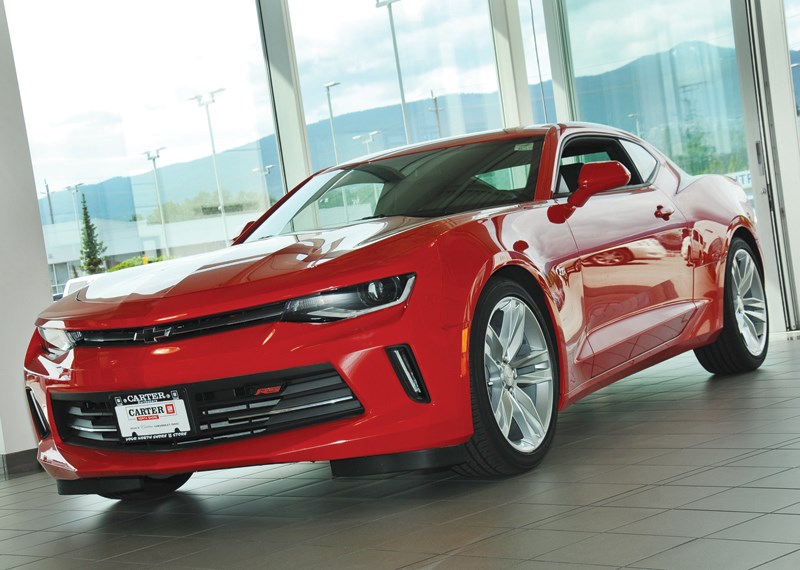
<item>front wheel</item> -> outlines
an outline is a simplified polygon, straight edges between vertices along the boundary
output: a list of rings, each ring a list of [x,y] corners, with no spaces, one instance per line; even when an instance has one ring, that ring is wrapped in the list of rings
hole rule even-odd
[[[731,242],[726,263],[725,282],[723,294],[723,328],[717,339],[711,344],[694,350],[699,362],[708,371],[715,374],[736,374],[754,370],[762,364],[766,356],[768,347],[768,321],[767,304],[762,273],[753,250],[743,239],[736,237]]]
[[[531,469],[543,459],[554,437],[559,389],[558,358],[551,332],[542,307],[515,281],[497,279],[489,282],[478,302],[470,336],[470,358],[471,392],[474,434],[466,445],[468,460],[455,468],[459,473],[470,476],[500,476],[517,474]]]

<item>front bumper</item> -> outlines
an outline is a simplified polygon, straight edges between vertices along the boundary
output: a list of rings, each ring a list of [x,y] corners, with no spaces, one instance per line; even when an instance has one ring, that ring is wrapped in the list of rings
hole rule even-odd
[[[26,361],[26,383],[46,417],[51,432],[39,440],[39,459],[47,472],[59,479],[161,475],[260,464],[305,461],[328,461],[399,453],[458,445],[466,441],[472,432],[469,380],[462,344],[464,326],[432,327],[430,313],[413,303],[353,319],[321,325],[276,322],[171,342],[140,346],[80,347],[58,357],[42,352],[35,334]],[[273,374],[277,371],[306,370],[310,367],[328,370],[338,375],[359,406],[346,409],[339,417],[326,418],[323,423],[296,426],[277,432],[269,430],[233,440],[162,446],[99,445],[72,437],[63,429],[64,419],[56,417],[59,406],[52,403],[90,395],[101,399],[120,392],[138,392],[169,387],[183,387],[194,393],[199,382],[218,382],[225,379]],[[403,344],[410,345],[426,383],[430,402],[417,402],[408,396],[384,348]]]

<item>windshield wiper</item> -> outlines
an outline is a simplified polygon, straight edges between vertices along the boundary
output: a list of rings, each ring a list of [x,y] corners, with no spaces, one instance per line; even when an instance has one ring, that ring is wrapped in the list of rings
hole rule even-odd
[[[391,216],[387,214],[378,214],[374,215],[361,218],[353,221],[355,222],[365,221],[369,220],[386,218]]]

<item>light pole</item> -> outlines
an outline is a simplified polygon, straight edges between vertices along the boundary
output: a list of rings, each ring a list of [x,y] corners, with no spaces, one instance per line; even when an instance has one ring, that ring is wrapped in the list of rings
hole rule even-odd
[[[76,227],[77,237],[78,259],[80,259],[81,243],[82,239],[80,222],[78,215],[76,199],[79,187],[83,185],[83,183],[78,183],[78,184],[67,186],[67,190],[71,191],[72,197],[73,208]]]
[[[431,98],[435,107],[428,109],[436,114],[435,115],[436,123],[438,138],[442,138],[442,134],[440,114],[443,108],[439,106],[438,99],[434,94],[433,90],[431,90]]]
[[[143,153],[146,157],[152,163],[158,210],[161,224],[161,230],[164,247],[164,254],[165,258],[171,258],[165,226],[165,220],[160,193],[160,189],[157,166],[156,162],[160,155],[160,151],[164,150],[167,147],[160,147],[154,150],[148,150]]]
[[[337,165],[339,162],[334,125],[334,118],[331,99],[331,88],[341,84],[337,81],[331,82],[324,85],[326,92],[327,102],[329,113],[330,128],[331,132],[335,162]]]
[[[49,187],[46,178],[44,181],[46,191],[46,195],[48,203],[49,212],[49,216],[51,220],[51,224],[55,224],[54,217],[53,209]]]
[[[637,113],[632,113],[627,115],[628,118],[630,118],[634,119],[635,123],[636,136],[641,138],[640,121],[640,115]]]
[[[407,108],[401,69],[394,22],[392,4],[399,0],[376,0],[376,8],[386,6],[388,12],[392,41],[397,75],[401,102],[401,110],[405,136],[407,145],[411,142],[407,113]]]
[[[366,146],[367,154],[370,154],[371,150],[370,144],[375,141],[374,137],[380,134],[382,132],[380,130],[376,130],[364,135],[357,135],[353,136],[353,140],[362,141]]]
[[[198,105],[205,107],[212,153],[212,161],[218,197],[219,209],[221,215],[224,233],[224,241],[228,241],[228,229],[227,225],[224,201],[221,188],[218,171],[216,151],[210,114],[209,105],[215,102],[215,95],[225,90],[225,88],[220,88],[206,93],[193,96],[188,99],[197,101]]]
[[[268,177],[269,173],[275,166],[271,164],[265,166],[261,168],[254,168],[253,171],[254,173],[258,173],[262,180],[264,185],[263,187],[265,196],[265,202],[267,210],[271,205],[271,199],[269,194]]]

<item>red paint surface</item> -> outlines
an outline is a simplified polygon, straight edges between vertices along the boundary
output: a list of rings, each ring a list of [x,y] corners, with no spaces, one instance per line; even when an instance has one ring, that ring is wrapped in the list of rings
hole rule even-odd
[[[228,249],[115,273],[43,311],[37,324],[55,322],[69,329],[122,328],[160,324],[274,302],[393,275],[415,273],[418,279],[406,304],[348,320],[327,324],[273,323],[151,345],[107,348],[82,347],[57,357],[44,351],[35,332],[25,360],[25,380],[48,415],[48,392],[139,390],[325,363],[334,365],[366,409],[360,416],[260,437],[166,452],[111,451],[68,445],[55,433],[39,441],[39,459],[51,475],[61,478],[170,473],[277,462],[337,459],[449,446],[467,441],[472,431],[468,370],[462,346],[480,292],[493,275],[512,266],[528,273],[541,289],[556,333],[562,370],[560,409],[612,381],[714,339],[721,326],[723,270],[727,247],[735,231],[754,234],[752,216],[741,188],[725,177],[686,178],[646,144],[661,164],[652,185],[594,195],[581,208],[566,208],[566,198],[552,198],[561,144],[567,136],[585,133],[614,133],[635,140],[629,135],[593,126],[563,125],[546,129],[508,131],[419,146],[419,150],[468,142],[541,134],[546,138],[533,202],[433,220],[398,218],[372,220],[349,227],[243,243],[251,227]],[[410,401],[397,379],[383,347],[407,343],[413,350],[430,393],[430,405]],[[626,251],[615,266],[602,264]]]

